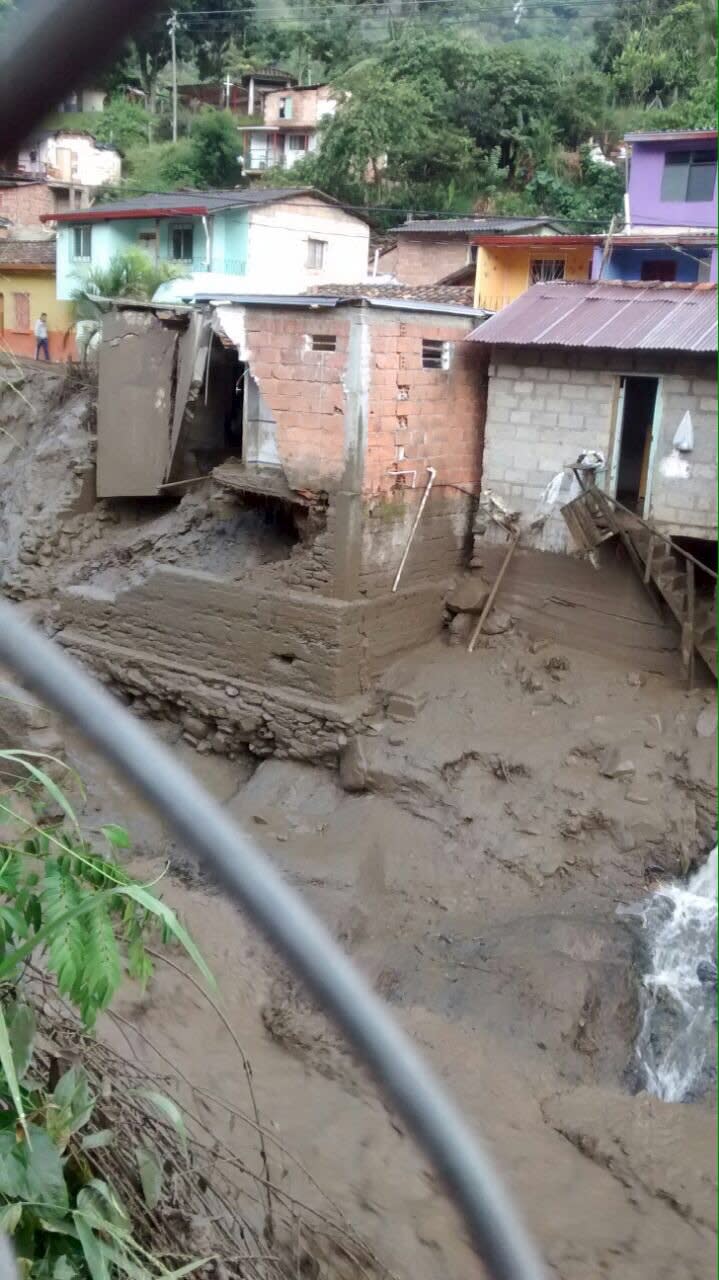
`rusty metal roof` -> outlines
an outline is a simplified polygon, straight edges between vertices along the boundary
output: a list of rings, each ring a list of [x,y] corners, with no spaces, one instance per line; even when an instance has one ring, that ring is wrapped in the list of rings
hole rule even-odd
[[[715,285],[685,285],[654,283],[580,283],[553,282],[536,284],[507,307],[490,318],[470,335],[468,340],[495,345],[560,347],[614,350],[663,350],[680,352],[711,353],[717,350],[717,294]]]

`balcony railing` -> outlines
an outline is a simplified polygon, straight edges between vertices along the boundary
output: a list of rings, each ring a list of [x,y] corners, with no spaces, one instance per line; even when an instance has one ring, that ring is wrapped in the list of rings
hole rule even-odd
[[[246,260],[229,258],[219,259],[214,257],[208,265],[207,258],[196,256],[188,260],[181,260],[162,258],[162,262],[167,263],[182,274],[188,274],[200,272],[210,272],[218,274],[245,275],[247,270]]]

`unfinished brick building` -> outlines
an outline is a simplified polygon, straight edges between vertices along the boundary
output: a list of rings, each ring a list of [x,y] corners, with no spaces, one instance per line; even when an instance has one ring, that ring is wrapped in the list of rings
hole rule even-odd
[[[184,313],[136,310],[113,318],[101,355],[98,436],[98,494],[109,497],[155,492],[213,467],[215,482],[228,501],[270,512],[293,528],[294,544],[287,555],[233,580],[167,568],[109,600],[75,590],[66,615],[65,641],[127,688],[127,668],[160,676],[169,701],[181,694],[189,707],[219,725],[227,742],[248,741],[255,751],[308,756],[335,753],[349,724],[366,709],[373,678],[392,656],[435,635],[439,627],[447,581],[467,555],[482,459],[485,371],[476,349],[463,341],[478,320],[463,289],[390,290],[364,287],[309,297],[242,299]],[[135,397],[132,415],[118,392],[118,376]],[[423,500],[421,515],[407,557],[402,560]],[[123,324],[137,342],[118,341]],[[145,368],[132,373],[133,350]],[[145,440],[137,442],[138,422],[144,422]],[[240,691],[226,699],[228,681]]]

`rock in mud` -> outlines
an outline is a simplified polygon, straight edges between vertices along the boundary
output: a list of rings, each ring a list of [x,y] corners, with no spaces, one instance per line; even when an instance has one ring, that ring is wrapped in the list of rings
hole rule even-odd
[[[489,596],[490,586],[479,575],[463,578],[451,591],[446,598],[445,604],[448,611],[454,614],[461,613],[480,613],[484,607]]]
[[[708,706],[703,709],[699,715],[696,722],[696,733],[699,738],[715,738],[717,731],[717,717],[716,708],[712,706]]]
[[[386,713],[389,718],[401,722],[410,722],[415,720],[425,704],[426,700],[426,695],[419,693],[399,692],[390,694],[386,703]]]
[[[636,767],[633,761],[626,756],[620,747],[607,747],[599,759],[599,772],[604,776],[611,779],[632,776],[635,772]]]
[[[489,617],[484,624],[484,633],[488,635],[494,635],[501,634],[510,630],[513,624],[513,619],[509,614],[501,610],[494,609],[491,613]]]
[[[347,745],[342,752],[340,757],[339,774],[341,784],[346,791],[353,792],[361,792],[367,790],[368,763],[365,746],[361,738],[355,736]]]

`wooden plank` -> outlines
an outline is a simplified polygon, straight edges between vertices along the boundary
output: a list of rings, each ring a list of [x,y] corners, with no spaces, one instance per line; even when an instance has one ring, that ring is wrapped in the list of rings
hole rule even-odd
[[[652,566],[657,540],[652,534],[649,540],[647,551],[647,556],[645,564],[644,578],[644,582],[647,583],[650,581],[652,574]]]
[[[520,535],[519,529],[513,537],[498,573],[476,626],[471,636],[468,646],[468,653],[473,651],[486,619],[492,607],[503,578],[518,544]]]

